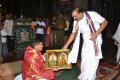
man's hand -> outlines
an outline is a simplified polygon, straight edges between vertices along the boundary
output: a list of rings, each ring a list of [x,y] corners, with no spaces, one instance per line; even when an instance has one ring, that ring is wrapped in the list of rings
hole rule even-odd
[[[90,40],[95,41],[96,41],[98,34],[96,33],[94,33],[89,36],[91,36]]]
[[[68,46],[66,44],[62,49],[64,50],[68,48]]]

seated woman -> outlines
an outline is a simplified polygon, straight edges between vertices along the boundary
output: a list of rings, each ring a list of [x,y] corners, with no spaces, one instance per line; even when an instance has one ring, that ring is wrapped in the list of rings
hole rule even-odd
[[[27,47],[26,51],[25,52],[24,59],[22,65],[22,76],[23,80],[44,80],[42,79],[47,80],[54,80],[54,72],[52,71],[57,71],[58,69],[51,70],[47,70],[45,69],[45,65],[44,58],[40,51],[42,51],[43,47],[43,43],[40,41],[35,41],[34,44],[33,49],[31,46]]]

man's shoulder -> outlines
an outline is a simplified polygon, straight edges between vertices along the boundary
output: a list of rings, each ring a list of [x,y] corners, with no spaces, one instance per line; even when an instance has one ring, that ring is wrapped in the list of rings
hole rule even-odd
[[[100,15],[96,12],[94,11],[88,11],[87,13],[89,14],[91,18],[95,18],[96,20],[96,16]]]
[[[96,14],[98,12],[92,11],[87,11],[87,13],[91,15],[92,14]]]
[[[25,52],[31,53],[33,49],[31,46],[29,46],[27,47]]]

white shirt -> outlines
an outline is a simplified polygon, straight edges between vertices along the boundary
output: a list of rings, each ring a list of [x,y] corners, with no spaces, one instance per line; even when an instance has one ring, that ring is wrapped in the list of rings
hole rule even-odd
[[[88,40],[92,37],[90,36],[91,34],[90,29],[87,23],[85,12],[84,15],[83,19],[78,22],[79,27],[80,31],[83,35],[83,39],[85,43],[86,41],[86,43],[89,42],[92,44],[94,43],[90,40]],[[106,19],[104,18],[96,12],[92,11],[88,11],[87,13],[89,14],[93,22],[94,26],[96,30],[96,31],[100,28],[100,24]],[[102,43],[102,37],[100,33],[99,36],[97,38],[97,43],[103,44]],[[77,22],[78,21],[74,21],[74,25],[73,32],[75,32],[75,26]],[[89,45],[90,45],[90,44],[89,43]]]
[[[36,33],[39,34],[44,34],[44,29],[42,28],[37,28]],[[36,22],[39,26],[43,26],[46,27],[46,26],[45,22],[41,21],[43,22],[37,21]]]
[[[4,28],[6,31],[8,35],[8,36],[12,36],[12,32],[13,24],[14,26],[13,20],[5,20],[4,24]]]
[[[7,36],[7,34],[4,28],[3,30],[2,28],[1,32],[1,36]],[[5,37],[1,37],[2,41],[2,43],[6,43],[6,38]]]

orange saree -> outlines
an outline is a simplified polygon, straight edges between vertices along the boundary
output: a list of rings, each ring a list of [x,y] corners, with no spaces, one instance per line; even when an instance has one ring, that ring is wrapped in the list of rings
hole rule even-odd
[[[47,70],[45,69],[45,65],[43,57],[41,53],[42,52],[37,52],[36,54],[36,52],[33,48],[29,46],[29,48],[28,46],[25,52],[24,59],[22,65],[22,74],[23,80],[41,80],[39,79],[53,80],[54,78],[54,74],[52,70]]]

